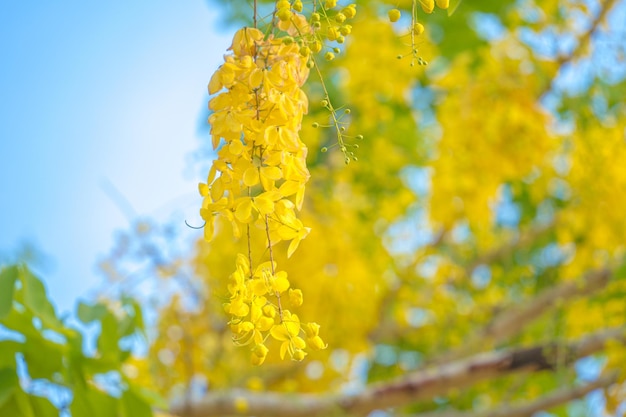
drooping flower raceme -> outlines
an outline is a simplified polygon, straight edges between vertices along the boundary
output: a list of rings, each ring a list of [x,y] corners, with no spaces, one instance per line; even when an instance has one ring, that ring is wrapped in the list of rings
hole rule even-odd
[[[299,136],[303,116],[308,110],[308,100],[301,87],[309,75],[308,59],[297,42],[286,42],[280,37],[266,36],[257,28],[243,28],[236,33],[224,64],[214,73],[209,84],[209,94],[216,94],[208,104],[213,112],[209,119],[213,146],[217,153],[206,182],[199,185],[199,191],[204,198],[200,214],[205,221],[205,239],[210,240],[214,232],[214,216],[224,215],[232,225],[235,236],[246,234],[249,241],[253,229],[265,234],[270,260],[253,267],[250,245],[248,254],[238,254],[235,271],[229,279],[228,288],[230,299],[225,308],[232,318],[230,322],[236,344],[253,344],[251,362],[257,365],[263,363],[268,352],[265,342],[269,335],[281,342],[281,358],[288,352],[292,359],[301,360],[305,355],[306,342],[298,335],[305,332],[296,314],[292,314],[283,303],[298,306],[303,302],[301,290],[291,289],[287,274],[278,270],[272,254],[272,247],[278,242],[289,241],[288,256],[292,255],[309,231],[297,217],[296,212],[302,208],[306,181],[310,178],[306,163],[307,148]],[[303,16],[289,11],[279,23],[279,30],[302,37],[313,31]],[[324,348],[324,343],[315,341],[311,347]]]
[[[251,362],[258,365],[264,362],[269,350],[265,343],[270,336],[281,343],[279,352],[282,359],[288,352],[293,360],[304,359],[307,347],[322,349],[327,347],[319,335],[319,327],[316,323],[301,324],[299,318],[286,307],[299,307],[303,302],[302,290],[292,288],[286,272],[278,270],[273,253],[276,243],[288,241],[287,256],[291,256],[310,231],[296,215],[303,206],[305,187],[310,175],[306,165],[307,148],[299,136],[303,117],[308,111],[308,98],[301,88],[306,81],[312,67],[321,78],[315,56],[319,52],[329,61],[342,51],[339,46],[352,31],[349,21],[356,16],[356,4],[341,6],[334,0],[316,0],[307,5],[308,10],[303,13],[303,1],[278,0],[270,24],[263,32],[257,28],[244,28],[237,31],[224,63],[213,75],[209,84],[209,93],[214,97],[209,101],[212,144],[217,153],[206,182],[198,185],[203,201],[200,214],[205,222],[204,231],[205,239],[210,241],[214,233],[214,221],[217,214],[224,217],[231,223],[235,237],[247,237],[248,252],[238,254],[235,269],[228,281],[229,300],[225,304],[225,310],[231,317],[230,324],[236,344],[252,346]],[[346,128],[340,119],[322,80],[324,95],[321,105],[330,111],[339,147],[344,152],[347,164],[354,154],[347,151],[344,132]],[[263,251],[269,259],[260,259],[253,257],[251,233],[261,233],[267,242]],[[330,49],[328,43],[338,44]]]

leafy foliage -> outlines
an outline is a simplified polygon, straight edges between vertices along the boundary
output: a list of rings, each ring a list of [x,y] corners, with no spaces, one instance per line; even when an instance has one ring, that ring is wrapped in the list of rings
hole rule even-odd
[[[4,267],[0,273],[0,287],[2,291],[2,299],[0,303],[0,324],[5,336],[0,343],[0,415],[20,417],[38,417],[59,416],[61,412],[69,412],[73,415],[112,416],[117,414],[125,416],[152,416],[151,404],[142,389],[134,386],[120,371],[132,352],[128,342],[144,333],[141,311],[135,300],[125,298],[117,305],[100,303],[92,304],[79,303],[77,315],[83,325],[97,324],[100,329],[95,350],[90,353],[86,353],[81,329],[67,324],[57,316],[41,282],[26,266]]]

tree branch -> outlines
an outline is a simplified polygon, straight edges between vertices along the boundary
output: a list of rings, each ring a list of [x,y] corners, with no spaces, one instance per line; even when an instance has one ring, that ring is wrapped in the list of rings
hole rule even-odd
[[[339,394],[320,394],[258,393],[241,390],[209,394],[204,398],[186,403],[182,401],[173,403],[171,407],[171,412],[182,417],[202,417],[249,414],[257,416],[292,417],[346,415],[363,416],[374,410],[399,407],[445,394],[453,389],[462,389],[481,381],[491,380],[507,375],[557,369],[557,365],[562,366],[601,350],[609,340],[615,340],[621,343],[626,343],[626,328],[620,327],[597,332],[577,341],[566,344],[558,344],[554,343],[532,347],[482,353],[464,360],[414,372],[393,380],[372,385],[355,395]]]
[[[496,409],[474,412],[469,411],[435,412],[421,413],[412,416],[415,417],[523,417],[532,416],[534,413],[547,410],[556,406],[561,405],[580,398],[597,389],[606,387],[616,382],[617,378],[616,374],[612,374],[603,376],[592,382],[587,384],[574,387],[569,387],[556,390],[547,395],[541,397],[530,403],[526,402],[501,407]]]
[[[613,272],[609,269],[604,269],[587,272],[580,280],[564,282],[557,286],[548,288],[534,298],[512,306],[497,315],[495,319],[483,329],[477,332],[475,336],[466,341],[461,348],[447,353],[440,357],[435,359],[433,363],[441,363],[460,358],[470,353],[476,348],[487,341],[498,344],[519,333],[528,325],[547,311],[564,302],[580,296],[587,296],[605,287],[608,283]]]
[[[592,20],[589,28],[577,39],[578,43],[577,47],[569,54],[558,56],[556,60],[558,69],[555,75],[547,85],[545,89],[540,95],[543,95],[553,89],[555,80],[561,68],[575,59],[588,47],[592,37],[600,25],[604,20],[612,8],[617,2],[616,0],[606,0],[602,5],[596,17]]]

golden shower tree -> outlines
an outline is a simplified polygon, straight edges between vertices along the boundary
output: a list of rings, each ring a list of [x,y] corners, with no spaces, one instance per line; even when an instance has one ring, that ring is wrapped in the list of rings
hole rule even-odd
[[[95,353],[87,355],[79,344],[80,334],[56,318],[52,308],[38,308],[29,282],[37,282],[25,267],[4,268],[0,284],[21,282],[0,311],[3,325],[60,352],[58,361],[39,376],[72,391],[67,407],[75,415],[148,415],[156,410],[183,417],[238,415],[271,416],[387,415],[437,416],[528,416],[543,409],[559,415],[585,415],[585,396],[596,389],[605,401],[590,412],[617,411],[625,398],[626,343],[626,215],[626,171],[624,42],[618,20],[626,14],[625,2],[531,1],[360,1],[232,2],[232,19],[240,24],[222,64],[208,80],[210,134],[206,141],[214,158],[199,186],[199,218],[204,230],[191,251],[170,250],[159,226],[140,221],[128,244],[115,251],[104,266],[113,280],[124,279],[123,263],[140,260],[159,303],[143,305],[151,312],[146,339],[147,354],[136,358],[126,339],[145,331],[139,303],[147,297],[132,291],[118,300],[79,306],[80,321],[102,323]],[[13,360],[2,361],[0,387],[0,411],[49,401],[18,383]],[[10,352],[22,354],[31,373],[43,366],[16,341]],[[23,316],[39,317],[38,328],[26,331],[23,325]],[[101,374],[117,374],[118,383],[101,383]],[[52,406],[34,416],[59,415]],[[46,328],[61,335],[60,340],[46,338]]]

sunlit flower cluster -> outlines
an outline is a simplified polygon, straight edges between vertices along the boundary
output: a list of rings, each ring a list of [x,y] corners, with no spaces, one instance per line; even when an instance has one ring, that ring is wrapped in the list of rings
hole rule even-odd
[[[273,255],[273,246],[282,241],[290,241],[286,254],[290,257],[310,231],[295,215],[302,208],[305,186],[310,176],[306,164],[307,148],[299,136],[303,115],[308,111],[308,98],[301,89],[308,76],[311,65],[310,54],[321,50],[321,41],[315,34],[315,28],[321,29],[319,14],[311,18],[312,26],[300,12],[303,7],[301,2],[277,1],[275,28],[278,35],[265,36],[258,28],[243,28],[236,33],[224,64],[214,73],[209,84],[209,94],[216,94],[209,103],[212,144],[217,153],[206,182],[199,185],[200,194],[204,199],[200,213],[205,223],[205,240],[212,240],[215,216],[219,214],[229,219],[236,237],[247,236],[248,254],[238,254],[236,271],[231,275],[228,287],[230,299],[224,306],[232,318],[230,323],[236,344],[253,344],[251,361],[256,365],[262,364],[269,350],[264,343],[269,335],[282,342],[280,353],[283,358],[288,351],[292,360],[304,359],[307,343],[298,334],[305,333],[297,316],[283,307],[285,297],[294,308],[302,304],[303,296],[301,290],[291,289],[285,271],[277,271]],[[259,230],[264,233],[269,261],[253,266],[252,230]],[[307,331],[310,347],[320,349],[325,347],[317,332]],[[356,13],[354,5],[344,9],[350,17]],[[347,17],[340,18],[336,13],[335,21],[345,21]]]
[[[287,309],[299,307],[303,301],[302,290],[292,288],[286,272],[279,270],[275,259],[278,242],[287,242],[287,257],[291,256],[310,231],[297,216],[303,205],[306,184],[310,175],[306,164],[307,148],[300,137],[302,120],[309,107],[308,98],[301,88],[306,81],[312,68],[322,77],[315,58],[320,54],[327,60],[333,60],[353,28],[349,23],[357,14],[356,4],[339,5],[336,0],[306,2],[281,0],[276,2],[269,26],[265,28],[244,28],[237,31],[224,63],[213,75],[209,84],[209,93],[213,96],[209,103],[212,144],[218,156],[211,166],[206,183],[198,184],[203,201],[200,215],[205,222],[204,237],[209,242],[215,233],[215,218],[219,215],[228,220],[236,237],[247,241],[247,249],[237,255],[236,268],[228,281],[228,299],[224,306],[231,319],[229,323],[235,344],[252,346],[251,362],[256,365],[263,363],[269,351],[266,342],[270,336],[281,343],[280,358],[288,354],[294,360],[304,359],[306,346],[321,350],[326,346],[319,335],[319,325],[301,324],[298,316]],[[346,127],[321,79],[324,95],[321,105],[330,112],[337,135],[339,148],[344,152],[346,163],[356,158],[344,141]],[[266,244],[259,249],[253,246],[253,233],[262,237]]]

